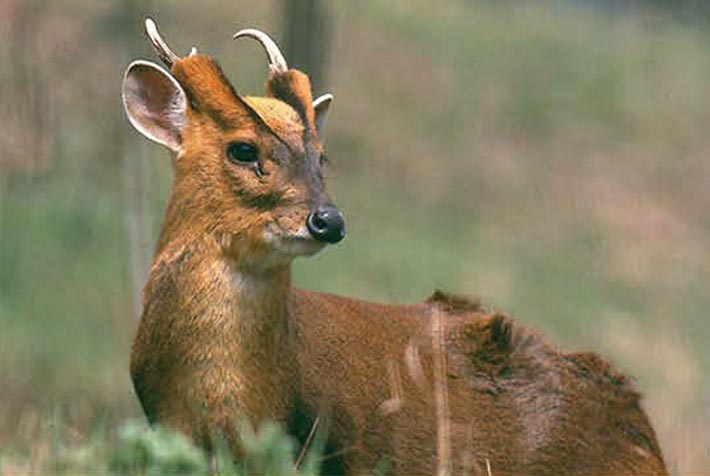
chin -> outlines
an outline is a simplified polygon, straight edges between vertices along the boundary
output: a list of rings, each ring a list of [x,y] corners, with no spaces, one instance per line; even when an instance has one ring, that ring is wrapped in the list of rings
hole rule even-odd
[[[325,244],[317,241],[310,237],[306,238],[298,236],[296,237],[284,237],[279,239],[275,245],[276,250],[281,253],[288,255],[294,258],[301,256],[309,256],[318,252],[324,248]]]
[[[324,248],[325,244],[314,239],[305,228],[295,233],[275,233],[273,229],[266,231],[264,238],[265,242],[272,248],[276,255],[283,259],[290,260],[300,256],[309,256],[315,254]]]

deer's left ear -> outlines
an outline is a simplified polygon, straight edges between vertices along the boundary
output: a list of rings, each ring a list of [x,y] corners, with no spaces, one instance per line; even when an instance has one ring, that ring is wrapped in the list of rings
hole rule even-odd
[[[314,100],[313,105],[315,113],[315,123],[318,136],[322,139],[325,122],[330,105],[334,97],[332,94],[325,94],[320,96]]]

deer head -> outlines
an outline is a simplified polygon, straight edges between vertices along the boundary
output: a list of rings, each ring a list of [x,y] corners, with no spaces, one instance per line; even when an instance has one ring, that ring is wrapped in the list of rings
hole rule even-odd
[[[325,155],[321,138],[326,115],[333,96],[327,93],[313,101],[309,78],[299,70],[289,69],[276,43],[261,31],[249,29],[238,32],[233,38],[249,37],[259,41],[266,51],[269,63],[265,97],[241,96],[228,81],[217,62],[193,49],[187,57],[178,57],[165,43],[152,20],[146,19],[146,31],[153,47],[169,71],[151,62],[140,60],[130,64],[123,78],[122,94],[125,111],[131,124],[145,137],[166,147],[173,153],[174,184],[158,249],[173,243],[181,244],[206,238],[214,239],[225,253],[244,265],[265,267],[287,263],[296,256],[316,253],[327,243],[337,243],[345,237],[344,218],[325,192],[322,171]]]

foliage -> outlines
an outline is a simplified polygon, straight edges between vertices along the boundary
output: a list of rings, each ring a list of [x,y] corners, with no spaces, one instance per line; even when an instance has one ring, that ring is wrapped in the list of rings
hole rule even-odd
[[[296,443],[276,425],[267,422],[256,431],[246,424],[242,425],[241,434],[245,454],[242,460],[235,461],[223,445],[219,447],[214,456],[210,457],[194,446],[181,434],[160,427],[148,428],[144,423],[129,419],[121,425],[113,436],[103,433],[94,435],[88,443],[77,445],[68,445],[63,441],[56,441],[50,455],[36,465],[35,470],[43,474],[62,475],[96,475],[101,474],[122,476],[200,476],[211,474],[211,464],[219,468],[219,474],[226,476],[273,475],[294,476],[314,476],[318,474],[319,452],[317,445],[307,449],[300,468],[295,466]],[[0,454],[5,474],[14,474],[13,455],[6,451]]]
[[[182,435],[160,427],[151,430],[145,428],[145,425],[127,421],[118,431],[117,443],[112,450],[109,462],[109,469],[118,474],[172,475],[206,474],[208,469],[207,460],[203,452],[196,448]]]

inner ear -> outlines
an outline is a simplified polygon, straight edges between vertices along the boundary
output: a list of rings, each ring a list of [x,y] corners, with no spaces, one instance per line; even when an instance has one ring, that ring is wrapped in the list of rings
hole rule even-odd
[[[180,150],[182,143],[181,129],[186,122],[187,99],[184,90],[176,80],[166,71],[154,63],[139,60],[130,64],[125,73],[122,86],[122,96],[125,111],[130,122],[139,132],[149,139],[163,145],[176,152]]]

